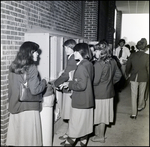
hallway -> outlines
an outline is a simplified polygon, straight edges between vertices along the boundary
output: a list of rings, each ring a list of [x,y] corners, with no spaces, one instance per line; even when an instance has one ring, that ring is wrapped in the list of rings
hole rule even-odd
[[[97,142],[93,142],[89,139],[87,146],[149,146],[149,97],[148,100],[146,102],[146,107],[143,111],[139,112],[136,120],[130,118],[131,111],[130,94],[130,82],[122,91],[118,96],[119,97],[117,105],[117,112],[115,115],[115,122],[109,127],[107,127],[106,134],[107,138],[104,143]],[[61,127],[58,129],[54,135],[53,147],[54,146],[60,146],[60,143],[63,141],[57,138],[65,133],[66,125],[64,122]],[[78,141],[78,144],[77,142],[76,146],[80,146]]]

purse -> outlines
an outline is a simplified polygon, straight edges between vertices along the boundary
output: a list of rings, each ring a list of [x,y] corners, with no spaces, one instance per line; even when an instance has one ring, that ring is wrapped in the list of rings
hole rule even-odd
[[[42,101],[42,93],[36,95],[32,95],[29,87],[28,86],[26,78],[26,72],[24,75],[24,79],[25,83],[21,83],[20,88],[20,96],[19,101],[24,102],[38,102]]]

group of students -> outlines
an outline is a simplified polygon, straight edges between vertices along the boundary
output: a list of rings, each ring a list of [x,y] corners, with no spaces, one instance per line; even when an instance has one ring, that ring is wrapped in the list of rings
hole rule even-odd
[[[116,83],[120,80],[122,74],[116,62],[112,57],[112,52],[110,47],[106,41],[101,41],[97,44],[95,46],[90,46],[89,44],[85,43],[76,43],[74,39],[70,39],[64,42],[64,46],[66,53],[68,56],[68,60],[67,65],[63,73],[55,80],[54,84],[57,88],[63,92],[63,100],[62,113],[61,117],[65,120],[68,120],[68,127],[66,133],[58,138],[64,140],[60,145],[69,146],[74,146],[79,140],[81,146],[86,146],[88,140],[89,134],[94,132],[95,134],[91,139],[91,141],[96,141],[104,143],[106,138],[105,135],[105,127],[111,123],[109,122],[113,122],[114,115],[113,112],[113,97],[115,96],[114,85]],[[91,50],[92,47],[95,49]]]
[[[59,138],[64,140],[60,145],[69,146],[74,146],[79,140],[81,146],[86,146],[88,141],[89,135],[94,132],[95,135],[91,138],[91,141],[96,141],[104,143],[106,138],[105,133],[106,125],[109,125],[114,119],[113,99],[115,95],[114,85],[121,79],[122,75],[121,68],[120,69],[116,61],[112,54],[112,50],[106,41],[102,41],[91,47],[94,47],[92,51],[90,45],[86,43],[76,43],[74,39],[66,40],[63,45],[66,53],[68,57],[67,66],[58,78],[53,83],[55,89],[63,91],[63,104],[61,116],[64,120],[68,120],[68,128],[66,134],[65,134]],[[23,43],[20,47],[15,59],[11,64],[9,69],[8,105],[8,111],[10,112],[7,136],[6,145],[9,146],[42,146],[42,134],[40,114],[40,106],[41,102],[23,102],[19,101],[20,94],[19,93],[20,85],[24,82],[24,74],[26,73],[27,82],[31,92],[35,96],[44,92],[49,82],[45,79],[40,80],[37,68],[35,63],[37,62],[38,56],[39,44],[29,41]],[[131,77],[134,78],[132,75],[136,75],[136,82],[139,82],[142,71],[137,76],[134,69],[132,71],[133,65],[131,68],[133,56],[130,56],[128,60],[127,66],[129,70],[126,71],[127,75],[129,74],[131,70]],[[143,54],[138,55],[136,59],[140,57],[144,58],[144,62],[141,69],[149,64],[147,60],[147,55]],[[139,47],[142,48],[141,41]],[[146,81],[148,77],[144,79]],[[143,105],[141,109],[144,109]]]

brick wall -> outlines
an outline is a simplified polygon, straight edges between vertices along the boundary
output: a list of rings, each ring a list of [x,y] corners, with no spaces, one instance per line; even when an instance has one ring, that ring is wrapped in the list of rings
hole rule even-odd
[[[107,12],[109,6],[106,1],[47,1],[1,1],[1,146],[4,146],[6,141],[7,129],[9,114],[7,110],[8,92],[8,70],[9,66],[14,59],[19,49],[19,47],[24,41],[24,35],[28,30],[34,26],[36,26],[47,29],[67,33],[71,35],[75,35],[77,36],[84,37],[89,40],[94,41],[106,37],[107,23],[107,17],[112,16],[107,14],[112,12]],[[112,19],[110,24],[112,26]]]
[[[80,1],[1,1],[1,146],[4,146],[6,141],[7,129],[8,122],[9,118],[9,114],[7,110],[8,92],[8,70],[9,66],[14,59],[18,50],[20,45],[22,44],[24,40],[24,35],[26,31],[27,33],[28,28],[32,28],[33,25],[38,26],[52,30],[55,30],[71,34],[73,35],[82,36],[82,2]]]
[[[85,11],[84,16],[85,20],[84,31],[84,37],[92,41],[96,41],[97,39],[97,31],[98,15],[98,1],[86,1],[85,4]]]

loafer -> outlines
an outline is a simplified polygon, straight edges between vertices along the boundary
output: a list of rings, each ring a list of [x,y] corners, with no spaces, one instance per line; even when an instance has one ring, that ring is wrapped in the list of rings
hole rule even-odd
[[[96,142],[98,142],[105,143],[105,139],[107,138],[103,137],[105,138],[101,138],[97,136],[93,136],[91,139],[91,141]]]
[[[138,111],[141,111],[145,108],[138,108]]]
[[[60,140],[66,140],[68,137],[67,133],[66,135],[65,133],[64,135],[59,137]]]
[[[131,120],[132,119],[136,119],[136,116],[134,115],[130,115]]]
[[[61,141],[60,145],[64,146],[66,141],[66,140],[62,142]]]
[[[69,136],[67,139],[67,140],[69,143],[69,144],[65,142],[65,145],[63,146],[75,146],[77,142],[77,138],[74,142]]]
[[[80,145],[83,146],[87,146],[87,142],[85,145],[82,141],[80,141]]]

